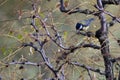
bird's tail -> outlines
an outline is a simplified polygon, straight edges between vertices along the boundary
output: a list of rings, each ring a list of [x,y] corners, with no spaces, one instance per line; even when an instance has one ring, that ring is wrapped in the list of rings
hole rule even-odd
[[[85,20],[85,26],[89,26],[92,21],[94,21],[94,18],[89,18],[91,19]]]

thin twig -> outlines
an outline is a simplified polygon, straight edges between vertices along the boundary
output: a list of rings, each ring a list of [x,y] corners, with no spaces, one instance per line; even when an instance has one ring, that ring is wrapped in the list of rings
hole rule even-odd
[[[99,69],[96,69],[89,66],[84,65],[86,64],[81,64],[77,62],[68,62],[68,64],[75,65],[83,68],[87,70],[88,70],[99,73],[99,74],[104,75],[105,75],[105,73]]]

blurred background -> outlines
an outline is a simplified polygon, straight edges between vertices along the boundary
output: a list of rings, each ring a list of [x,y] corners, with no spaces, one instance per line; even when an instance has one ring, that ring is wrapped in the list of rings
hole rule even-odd
[[[38,62],[42,61],[41,56],[30,47],[23,48],[21,46],[23,42],[34,42],[29,35],[30,34],[35,32],[33,28],[30,24],[31,20],[30,16],[34,15],[33,14],[32,6],[33,2],[37,2],[38,10],[40,16],[44,19],[49,12],[53,13],[52,14],[52,21],[50,16],[46,22],[49,24],[54,24],[57,29],[60,33],[63,39],[64,43],[65,46],[76,45],[86,40],[86,37],[81,35],[77,35],[75,31],[75,27],[76,23],[82,20],[90,18],[95,18],[95,21],[91,24],[89,29],[88,30],[88,31],[92,31],[93,33],[100,28],[100,26],[99,19],[96,17],[91,15],[87,15],[79,13],[77,13],[70,15],[60,12],[59,7],[59,0],[0,0],[0,75],[3,79],[4,80],[19,80],[23,78],[27,79],[28,80],[39,80],[46,79],[53,75],[45,65],[39,67],[30,65],[26,65],[25,64],[23,69],[19,68],[24,65],[12,65],[8,67],[6,67],[4,63],[8,63],[14,60],[17,61],[25,60],[33,62]],[[99,68],[104,71],[104,66],[103,59],[99,50],[97,50],[90,48],[82,48],[80,49],[75,51],[74,54],[71,54],[67,57],[72,61],[77,61],[81,63],[85,63],[85,64],[95,68]],[[109,29],[110,51],[113,58],[119,56],[120,56],[120,47],[117,42],[117,39],[120,39],[120,35],[119,37],[120,31],[120,24],[116,23],[115,25],[109,28]],[[65,72],[66,80],[87,80],[90,78],[89,77],[86,70],[78,67],[67,65],[64,67],[66,68]],[[65,0],[65,4],[68,9],[73,9],[77,7],[79,7],[84,10],[85,9],[95,10],[97,9],[93,6],[97,3],[96,2],[95,0]],[[46,53],[53,65],[55,64],[55,60],[60,53],[59,52],[59,47],[57,47],[52,41],[48,41],[44,47]],[[120,17],[120,5],[116,6],[117,5],[106,5],[104,9],[110,12],[117,17]],[[96,73],[92,72],[92,76],[95,77],[95,80],[105,80],[104,76],[102,76]],[[99,43],[97,39],[96,38],[92,38],[91,42],[95,42],[94,43],[99,45]],[[42,31],[41,25],[40,24],[38,20],[36,20],[36,23],[39,29]],[[106,15],[107,22],[111,21],[112,18]],[[115,74],[118,75],[118,73]]]

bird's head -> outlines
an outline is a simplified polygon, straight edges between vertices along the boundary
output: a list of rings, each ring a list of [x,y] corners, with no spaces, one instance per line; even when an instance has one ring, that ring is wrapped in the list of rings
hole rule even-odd
[[[81,23],[77,23],[76,26],[76,30],[83,30],[84,25]]]

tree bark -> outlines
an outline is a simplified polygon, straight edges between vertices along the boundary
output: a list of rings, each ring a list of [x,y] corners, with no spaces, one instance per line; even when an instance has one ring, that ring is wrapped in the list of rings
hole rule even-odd
[[[109,48],[108,32],[108,28],[106,22],[105,15],[103,9],[104,11],[103,7],[102,2],[101,0],[97,0],[97,5],[98,7],[100,12],[101,12],[99,17],[100,19],[101,27],[97,32],[96,30],[96,35],[99,35],[97,36],[96,36],[99,40],[101,47],[101,53],[103,56],[105,68],[105,72],[106,80],[113,80],[114,78],[113,69],[113,65],[110,59],[111,59]]]

